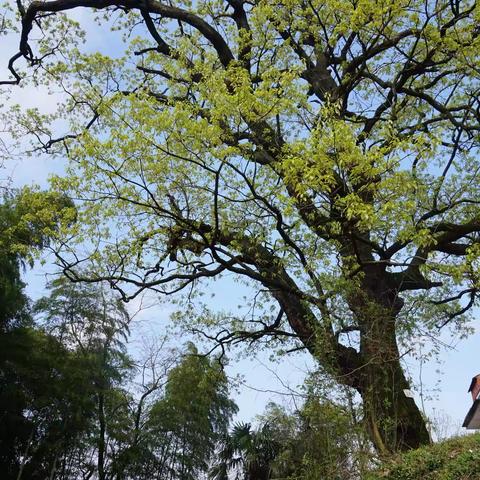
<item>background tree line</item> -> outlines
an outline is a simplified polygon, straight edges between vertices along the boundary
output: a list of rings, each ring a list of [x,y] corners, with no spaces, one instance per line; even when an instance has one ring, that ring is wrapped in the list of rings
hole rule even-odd
[[[43,194],[30,192],[25,195],[6,196],[0,206],[0,306],[0,471],[5,479],[125,479],[129,478],[195,479],[207,469],[218,438],[226,433],[231,418],[238,408],[229,396],[227,380],[217,359],[199,356],[193,344],[173,359],[167,357],[165,352],[154,352],[158,360],[148,359],[144,365],[136,364],[127,351],[130,318],[122,301],[101,285],[77,285],[62,277],[49,282],[47,296],[32,304],[25,294],[20,272],[34,249],[45,246],[49,242],[47,228],[55,228],[55,203],[43,203],[40,209],[32,210],[30,200],[40,198]],[[57,197],[58,212],[68,207]],[[140,384],[135,380],[140,374]]]
[[[34,251],[48,246],[50,232],[62,221],[71,221],[71,203],[50,194],[25,190],[19,193],[5,195],[0,206],[0,295],[1,299],[0,360],[0,470],[4,479],[113,480],[129,479],[195,480],[200,478],[260,480],[279,479],[351,479],[365,469],[372,451],[354,414],[359,415],[358,406],[354,411],[345,404],[335,403],[312,391],[300,409],[292,413],[273,403],[254,424],[231,424],[232,416],[237,412],[222,365],[216,356],[202,356],[191,343],[183,353],[172,353],[164,344],[147,353],[142,362],[135,361],[127,349],[131,319],[123,302],[101,283],[76,284],[61,275],[47,284],[47,295],[33,303],[26,295],[21,273],[33,260]]]

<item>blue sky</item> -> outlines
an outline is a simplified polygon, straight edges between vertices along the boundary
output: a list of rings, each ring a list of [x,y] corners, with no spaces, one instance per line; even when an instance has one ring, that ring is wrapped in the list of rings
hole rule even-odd
[[[450,433],[456,432],[471,404],[471,399],[467,391],[472,376],[480,373],[480,333],[477,332],[465,340],[461,341],[453,347],[442,351],[440,364],[434,361],[421,365],[413,359],[407,358],[406,363],[409,372],[415,384],[419,384],[421,378],[423,386],[425,411],[429,416],[440,417],[447,415],[451,424],[448,428]],[[266,404],[271,400],[292,405],[293,397],[289,394],[290,390],[297,391],[305,374],[313,365],[309,356],[301,355],[292,356],[275,363],[269,362],[268,353],[260,352],[258,356],[231,362],[227,372],[230,376],[242,375],[247,385],[242,387],[236,399],[240,407],[240,419],[247,420],[262,412]],[[63,167],[61,160],[41,156],[26,158],[11,158],[0,173],[0,182],[10,176],[13,180],[13,184],[17,186],[35,184],[46,186],[49,173],[62,173]],[[172,308],[164,304],[143,310],[138,316],[137,339],[142,333],[147,335],[160,334],[168,322],[168,318]],[[89,49],[102,48],[104,53],[115,50],[115,43],[111,41],[110,32],[101,29],[91,22],[91,16],[83,10],[76,10],[75,17],[88,25],[87,31]],[[10,102],[19,102],[26,106],[38,106],[42,111],[53,109],[56,100],[48,95],[46,90],[29,88],[25,89],[13,88]],[[27,273],[28,291],[32,298],[37,298],[44,293],[46,274],[56,269],[47,259],[47,263]],[[15,52],[18,38],[13,36],[2,39],[2,48],[0,52],[0,76],[5,79],[8,57]],[[235,304],[240,297],[238,289],[234,284],[226,283],[216,292],[215,304]],[[446,331],[439,337],[448,345],[451,339]],[[420,392],[417,387],[415,394],[416,404],[421,404]],[[0,87],[0,96],[5,92],[6,87]],[[277,396],[277,391],[285,393]]]

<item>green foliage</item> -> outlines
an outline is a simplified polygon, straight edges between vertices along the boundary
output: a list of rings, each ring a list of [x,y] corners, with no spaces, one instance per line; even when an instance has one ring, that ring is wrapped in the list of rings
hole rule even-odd
[[[51,464],[60,452],[69,448],[88,420],[87,412],[91,407],[88,396],[88,384],[86,366],[56,338],[33,326],[29,300],[23,291],[25,286],[21,278],[21,269],[24,262],[33,260],[32,253],[46,246],[61,222],[67,203],[55,194],[25,190],[13,195],[6,195],[0,205],[0,470],[6,479],[18,479],[22,473],[26,478],[39,479],[48,477]]]
[[[75,447],[81,434],[85,432],[91,418],[93,408],[91,383],[89,377],[88,365],[82,359],[70,352],[55,338],[32,328],[20,327],[0,336],[0,364],[1,368],[0,395],[1,434],[0,439],[0,467],[6,479],[16,479],[20,467],[25,478],[41,480],[48,477],[56,457]]]
[[[289,413],[283,408],[275,404],[269,404],[265,413],[258,418],[260,426],[255,429],[249,424],[237,424],[221,443],[217,454],[218,460],[210,471],[210,477],[214,480],[226,480],[233,478],[240,480],[317,480],[322,478],[330,480],[347,480],[360,477],[371,453],[364,448],[365,435],[347,408],[327,400],[311,396],[297,412]]]
[[[31,264],[38,252],[47,247],[63,228],[73,224],[76,217],[76,211],[71,201],[62,194],[51,191],[42,191],[26,187],[13,194],[5,196],[0,207],[0,252],[10,254],[23,261]]]
[[[311,396],[305,403],[300,410],[290,415],[276,405],[272,405],[262,419],[272,425],[273,437],[281,446],[280,452],[275,460],[272,478],[279,479],[304,480],[314,480],[321,478],[332,480],[346,480],[361,474],[363,466],[370,455],[369,448],[365,441],[365,433],[355,419],[352,412],[345,406],[323,399]]]
[[[243,424],[239,423],[234,426],[231,432],[222,439],[218,453],[218,458],[215,464],[210,470],[209,475],[212,480],[227,480],[233,476],[236,480],[267,480],[271,478],[274,462],[279,454],[281,447],[278,438],[275,438],[274,431],[269,423],[264,423],[256,430],[252,429],[251,425],[247,423]]]
[[[128,338],[130,318],[124,303],[119,297],[114,295],[106,285],[71,282],[68,278],[61,276],[49,283],[47,287],[50,291],[49,296],[41,298],[35,303],[33,310],[43,327],[73,349],[77,349],[86,356],[97,355],[98,361],[103,362],[103,366],[99,366],[100,369],[112,365],[113,370],[122,369],[122,362],[127,361],[123,357],[126,351],[125,344]]]
[[[23,291],[25,285],[21,279],[19,262],[13,255],[0,252],[0,331],[4,331],[17,326],[28,324],[30,320],[28,308],[28,300]]]
[[[32,310],[20,276],[22,263],[32,261],[36,253],[47,246],[62,224],[73,219],[71,205],[58,196],[25,190],[21,195],[9,197],[0,206],[0,370],[0,471],[7,480],[56,478],[64,480],[94,475],[101,480],[109,478],[151,478],[168,473],[168,478],[182,480],[195,479],[202,472],[206,472],[216,441],[225,433],[236,406],[228,396],[228,383],[219,361],[199,356],[193,344],[176,367],[169,371],[164,390],[159,378],[146,387],[147,393],[137,400],[131,382],[135,371],[132,360],[126,353],[130,319],[124,303],[102,284],[74,283],[65,277],[59,277],[48,284],[49,294],[37,301]],[[152,392],[156,397],[148,403],[143,402]]]
[[[87,385],[83,387],[83,393],[88,395],[91,407],[86,413],[89,419],[77,441],[81,445],[85,459],[80,461],[76,468],[84,469],[88,467],[88,453],[93,451],[96,456],[95,469],[100,480],[105,480],[108,470],[113,469],[117,456],[125,444],[128,432],[132,427],[131,414],[129,410],[132,398],[125,388],[133,369],[132,361],[126,353],[126,343],[130,318],[122,301],[113,295],[100,284],[75,284],[65,277],[59,277],[48,284],[50,295],[37,301],[33,311],[39,316],[38,323],[79,359],[88,375]],[[62,453],[65,461],[69,454],[68,450]],[[69,475],[75,475],[75,470],[70,470]]]
[[[74,210],[71,203],[64,197],[55,193],[38,191],[26,188],[17,192],[4,194],[0,207],[0,332],[16,326],[25,325],[29,323],[28,300],[23,292],[24,284],[21,279],[21,268],[26,262],[31,264],[36,253],[47,246],[64,222],[72,221],[74,217]]]
[[[178,365],[169,371],[164,395],[152,404],[145,427],[152,442],[149,446],[159,462],[160,472],[170,475],[172,479],[186,480],[195,479],[202,473],[207,471],[217,441],[226,434],[230,419],[237,410],[235,403],[228,397],[228,382],[221,365],[216,359],[199,356],[195,347],[192,344]]]
[[[415,450],[402,455],[395,456],[392,460],[386,462],[365,477],[366,480],[480,480],[480,471],[478,467],[480,460],[480,434],[475,434],[455,438]]]

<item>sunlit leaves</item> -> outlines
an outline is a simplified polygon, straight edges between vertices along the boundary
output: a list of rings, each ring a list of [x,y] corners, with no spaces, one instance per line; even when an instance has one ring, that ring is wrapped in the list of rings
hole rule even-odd
[[[189,289],[188,300],[201,293],[200,280],[229,271],[246,277],[272,293],[279,287],[271,278],[287,275],[315,310],[324,299],[329,310],[318,315],[340,329],[352,323],[358,312],[347,305],[365,286],[368,266],[382,267],[386,286],[397,289],[430,326],[435,309],[396,280],[403,274],[414,275],[419,290],[441,284],[439,296],[476,280],[478,228],[467,234],[468,247],[445,245],[445,231],[478,221],[478,46],[478,7],[463,1],[460,13],[448,2],[374,0],[262,1],[240,8],[217,1],[176,3],[176,7],[188,10],[194,21],[150,14],[157,33],[152,36],[138,11],[106,10],[100,20],[125,34],[113,51],[92,52],[78,43],[66,49],[62,43],[53,52],[51,38],[75,30],[79,25],[54,16],[44,25],[51,33],[41,40],[41,51],[50,52],[44,83],[60,86],[66,93],[66,101],[55,114],[14,110],[18,139],[31,132],[46,150],[64,151],[71,160],[65,177],[52,178],[53,187],[79,203],[78,221],[69,228],[70,241],[64,248],[74,257],[80,249],[93,264],[96,276],[130,281],[137,293],[147,286],[165,294]],[[58,122],[67,123],[72,135],[51,144]],[[200,27],[199,19],[216,32],[213,36]],[[451,255],[452,248],[465,254]]]

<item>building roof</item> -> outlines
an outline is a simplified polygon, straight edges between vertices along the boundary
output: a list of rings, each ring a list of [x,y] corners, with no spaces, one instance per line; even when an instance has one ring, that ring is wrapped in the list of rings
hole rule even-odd
[[[473,401],[474,401],[479,397],[480,389],[480,374],[472,378],[468,392],[471,392]]]
[[[480,382],[480,374],[474,376],[471,381],[470,388],[469,386],[468,392],[471,392],[473,389],[475,385],[479,380]]]

